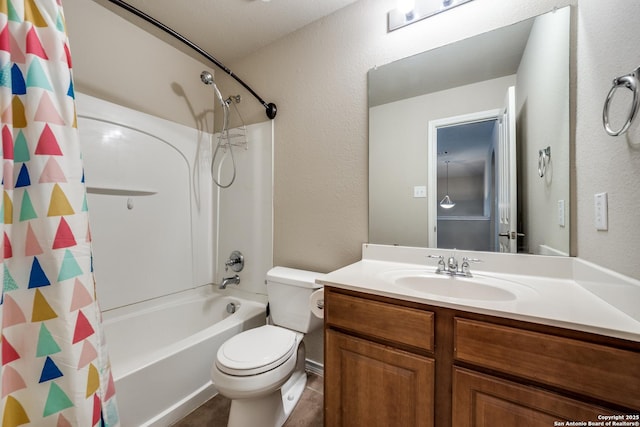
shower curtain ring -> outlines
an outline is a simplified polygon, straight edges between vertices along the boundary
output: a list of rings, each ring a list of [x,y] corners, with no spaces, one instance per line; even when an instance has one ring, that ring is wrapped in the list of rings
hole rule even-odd
[[[613,80],[613,85],[606,98],[603,110],[603,123],[606,133],[612,136],[618,136],[624,133],[628,130],[636,115],[638,110],[640,85],[640,67],[638,67],[630,74],[618,77]],[[610,104],[614,94],[619,87],[625,87],[633,92],[633,99],[629,114],[623,126],[618,131],[611,129],[609,121],[609,112]]]

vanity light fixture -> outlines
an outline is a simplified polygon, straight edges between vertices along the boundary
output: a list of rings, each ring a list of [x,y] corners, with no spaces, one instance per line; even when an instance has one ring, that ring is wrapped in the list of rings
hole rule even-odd
[[[396,8],[400,14],[403,14],[406,20],[412,20],[414,17],[415,4],[416,4],[415,0],[397,0],[397,6]]]
[[[446,194],[439,204],[443,209],[449,209],[454,208],[455,204],[451,199],[448,193],[448,169],[450,161],[445,161],[446,165]]]
[[[397,7],[388,12],[388,32],[389,32],[445,11],[473,0],[397,0]]]

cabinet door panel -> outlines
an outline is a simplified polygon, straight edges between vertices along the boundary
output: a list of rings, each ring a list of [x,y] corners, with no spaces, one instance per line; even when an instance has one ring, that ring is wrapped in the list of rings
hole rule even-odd
[[[325,422],[327,427],[356,427],[419,426],[433,427],[434,360],[428,358],[346,335],[332,330],[326,330],[325,378]]]
[[[536,427],[559,426],[568,421],[599,422],[598,415],[614,414],[602,408],[586,404],[539,389],[514,383],[486,375],[459,368],[454,368],[454,384],[453,425],[459,427],[519,426]]]

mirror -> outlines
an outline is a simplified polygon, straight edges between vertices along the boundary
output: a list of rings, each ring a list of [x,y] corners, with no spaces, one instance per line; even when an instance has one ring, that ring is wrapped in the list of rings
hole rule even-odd
[[[500,251],[552,255],[570,254],[569,106],[570,6],[525,21],[371,69],[368,74],[369,99],[369,242],[393,245]],[[456,205],[446,210],[439,203],[448,194]]]

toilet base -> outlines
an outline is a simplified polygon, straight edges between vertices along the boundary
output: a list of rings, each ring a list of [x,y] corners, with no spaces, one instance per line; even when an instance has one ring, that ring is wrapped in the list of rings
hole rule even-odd
[[[285,383],[281,389],[281,398],[283,403],[284,411],[286,416],[282,423],[287,419],[297,404],[305,389],[307,381],[307,376],[305,371],[295,371],[290,379]]]
[[[270,427],[281,427],[287,419],[300,399],[306,385],[307,376],[305,371],[296,370],[283,386],[277,390],[265,396],[249,399],[232,399],[227,427],[253,427],[257,426]]]

